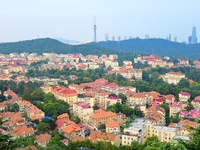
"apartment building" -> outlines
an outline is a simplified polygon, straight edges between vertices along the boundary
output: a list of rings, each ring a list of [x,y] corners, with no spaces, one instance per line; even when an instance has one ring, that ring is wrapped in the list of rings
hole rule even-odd
[[[87,122],[89,119],[89,118],[93,113],[93,108],[87,103],[81,102],[77,102],[73,104],[73,113],[79,117],[83,122]]]
[[[182,109],[182,102],[176,102],[169,105],[170,112],[170,116],[176,116],[176,114],[180,112]]]
[[[115,104],[118,103],[122,104],[122,101],[119,97],[115,96],[110,96],[106,98],[105,99],[105,109],[106,111],[107,107]]]
[[[129,127],[124,129],[123,134],[122,132],[121,144],[124,145],[131,145],[131,144],[133,141],[138,142],[143,142],[145,139],[146,133],[145,135],[146,131],[146,126],[144,125],[149,124],[150,124],[152,123],[148,120],[141,119],[137,119],[132,123],[131,123]]]
[[[157,136],[158,138],[161,142],[170,142],[173,138],[173,137],[177,135],[178,131],[177,132],[177,128],[162,126],[156,126],[152,124],[146,124],[146,137]]]
[[[107,124],[105,123],[111,120],[117,120],[118,118],[117,114],[110,111],[107,112],[103,110],[99,109],[95,111],[94,112],[89,118],[89,121],[88,122],[91,126],[96,127],[97,127],[102,124]]]
[[[170,72],[166,73],[167,74],[160,76],[163,78],[164,82],[168,82],[166,83],[177,85],[182,78],[185,78],[185,75],[179,72]]]

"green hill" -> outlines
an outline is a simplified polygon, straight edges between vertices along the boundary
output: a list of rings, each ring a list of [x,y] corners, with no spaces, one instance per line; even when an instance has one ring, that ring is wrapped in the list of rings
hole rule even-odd
[[[58,41],[54,39],[46,38],[42,38],[44,39],[39,39],[23,41],[10,43],[1,43],[0,46],[0,53],[6,54],[13,53],[19,53],[26,52],[31,53],[35,52],[36,53],[41,54],[45,52],[52,52],[60,54],[63,53],[63,54],[70,53],[81,53],[85,55],[90,54],[101,54],[103,53],[108,54],[117,52],[118,51],[107,49],[109,48],[104,48],[99,46],[90,44],[76,45],[68,45]]]
[[[62,54],[71,53],[82,53],[83,55],[92,54],[98,54],[96,55],[104,54],[108,54],[115,53],[119,55],[125,55],[132,52],[143,54],[157,54],[161,56],[179,57],[186,58],[195,59],[199,59],[200,55],[200,44],[184,44],[182,43],[172,42],[162,39],[145,39],[147,40],[137,38],[135,39],[126,40],[118,42],[119,41],[111,41],[94,43],[90,43],[79,45],[68,45],[58,41],[54,39],[46,38],[42,38],[44,39],[39,39],[23,41],[18,42],[6,43],[1,43],[0,46],[0,53],[6,54],[18,52],[17,53],[27,52],[30,53],[36,52],[35,53],[41,54],[45,52],[64,53]]]

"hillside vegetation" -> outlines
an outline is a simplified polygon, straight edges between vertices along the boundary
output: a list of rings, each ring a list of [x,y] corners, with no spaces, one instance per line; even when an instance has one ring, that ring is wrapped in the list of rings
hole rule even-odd
[[[161,39],[143,39],[135,38],[137,39],[133,39],[121,41],[108,41],[104,42],[94,43],[92,44],[96,45],[111,49],[118,50],[122,50],[126,52],[133,52],[145,54],[157,54],[161,56],[180,57],[185,58],[198,59],[200,55],[200,44],[188,44],[173,42],[167,40]]]

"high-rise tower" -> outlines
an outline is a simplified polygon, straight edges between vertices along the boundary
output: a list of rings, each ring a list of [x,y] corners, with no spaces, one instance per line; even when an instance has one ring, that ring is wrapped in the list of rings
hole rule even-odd
[[[192,30],[192,34],[193,35],[189,36],[188,41],[189,44],[196,44],[197,42],[196,32],[196,28],[197,27],[193,26]]]
[[[93,25],[94,33],[94,42],[97,42],[96,33],[97,28],[96,25],[96,18],[94,16],[94,27]]]

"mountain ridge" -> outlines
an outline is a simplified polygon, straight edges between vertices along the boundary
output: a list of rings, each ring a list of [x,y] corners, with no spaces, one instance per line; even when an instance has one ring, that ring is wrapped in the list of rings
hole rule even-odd
[[[75,45],[71,45],[65,44],[55,39],[47,38],[42,38],[40,39],[36,39],[16,42],[2,43],[0,43],[0,53],[4,54],[15,53],[15,52],[20,53],[24,52],[41,54],[46,52],[49,53],[51,52],[60,54],[63,53],[63,54],[70,53],[82,53],[83,55],[94,54],[98,55],[103,54],[109,54],[114,53],[118,54],[122,52],[124,53],[128,53],[132,52],[140,54],[156,54],[161,56],[178,57],[182,58],[199,59],[200,55],[200,43],[196,44],[186,44],[173,42],[162,39],[139,39],[139,38],[121,41],[120,42],[116,41],[103,41],[96,43],[94,42],[85,44]]]

